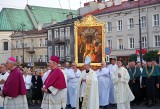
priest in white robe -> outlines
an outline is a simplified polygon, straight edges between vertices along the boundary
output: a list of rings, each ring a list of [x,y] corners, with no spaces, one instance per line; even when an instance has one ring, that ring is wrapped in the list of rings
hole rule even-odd
[[[66,73],[66,77],[67,76],[71,69],[70,66],[69,62],[67,62],[65,63],[65,67],[64,72]],[[70,101],[69,97],[69,93],[67,88],[67,96],[66,100],[67,104],[66,102],[68,108],[69,106],[70,108],[70,103],[69,99]],[[69,82],[67,78],[67,83],[65,84],[69,84]]]
[[[91,58],[88,56],[86,56],[84,64],[85,70],[82,71],[81,82],[80,97],[80,109],[99,109],[99,103],[98,88],[98,81],[97,76],[94,70],[92,70],[90,66],[91,62]],[[82,102],[82,107],[81,105]]]
[[[130,78],[127,69],[122,66],[122,62],[123,61],[119,60],[117,62],[118,67],[114,73],[112,74],[112,78],[114,86],[114,91],[115,101],[117,104],[117,109],[130,109],[130,101],[133,101],[134,100],[134,96],[131,91],[128,84]]]
[[[67,76],[67,78],[69,82],[68,81],[69,84],[67,86],[68,93],[69,95],[69,99],[71,107],[71,109],[79,109],[79,92],[80,86],[79,82],[80,84],[81,71],[76,67],[76,63],[74,61],[72,64],[72,68],[69,72]]]
[[[98,84],[99,98],[99,104],[102,109],[107,109],[108,104],[109,106],[109,101],[110,87],[110,77],[109,70],[110,69],[106,68],[106,63],[104,62],[101,63],[101,68],[96,71],[96,72],[98,79]]]
[[[110,96],[109,100],[110,104],[114,105],[115,104],[114,91],[114,87],[112,79],[110,79]],[[116,63],[116,59],[114,58],[111,59],[111,64],[107,66],[109,67],[106,68],[109,68],[109,71],[111,77],[112,75],[117,67],[118,67]]]
[[[6,64],[2,63],[0,66],[0,73],[1,71],[0,76],[0,90],[4,89],[3,88],[3,86],[9,75],[9,73],[8,73],[6,68]],[[0,95],[0,108],[4,107],[3,106],[4,97],[3,99]]]

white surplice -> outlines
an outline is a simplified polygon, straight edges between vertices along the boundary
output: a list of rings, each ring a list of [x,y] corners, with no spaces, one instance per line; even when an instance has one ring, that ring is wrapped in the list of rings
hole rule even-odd
[[[69,99],[71,107],[76,107],[76,109],[80,108],[79,107],[79,95],[80,83],[79,85],[80,82],[81,72],[78,68],[76,72],[72,69],[71,69],[67,75],[68,83],[67,88],[69,96]]]
[[[81,82],[80,97],[83,97],[82,109],[99,109],[99,103],[98,88],[98,81],[97,76],[94,70],[90,69],[88,73],[86,73],[86,70],[83,70],[82,73],[81,80],[84,79],[86,80],[86,82],[84,81]]]
[[[53,93],[48,94],[50,93],[44,93],[44,94],[41,107],[43,109],[59,109],[67,107],[66,106],[66,89],[62,89],[62,90],[57,89],[52,86],[51,85],[48,89]]]
[[[28,90],[30,89],[32,84],[31,80],[32,76],[30,75],[25,75],[27,76],[23,75],[23,77],[27,91]]]
[[[111,104],[115,104],[114,91],[114,87],[112,79],[110,79],[110,96],[109,101]],[[114,64],[110,64],[110,66],[109,64],[107,68],[109,68],[109,71],[111,77],[112,75],[118,66],[116,64],[112,65]]]
[[[67,96],[66,100],[68,102],[65,104],[69,105],[70,103],[69,99],[70,101],[69,97],[69,93],[67,88]],[[69,68],[65,68],[64,71],[66,75],[67,76],[71,69]],[[67,84],[69,84],[68,77],[67,79]]]
[[[112,81],[113,79],[115,94],[114,92],[115,99],[116,104],[117,102],[117,109],[130,109],[130,101],[134,100],[134,96],[131,91],[128,84],[130,77],[128,72],[126,68],[122,67],[118,68],[116,70],[112,75]],[[121,75],[121,76],[119,79],[118,74],[119,72]]]
[[[44,83],[46,79],[51,71],[52,70],[47,70],[49,71],[45,72],[42,78],[43,83]]]
[[[109,104],[109,96],[110,92],[109,94],[110,90],[110,78],[109,69],[105,67],[104,68],[98,69],[96,72],[98,79],[98,84],[99,98],[99,105],[101,106],[105,106]]]
[[[4,74],[0,73],[0,82],[2,80],[6,81],[9,75],[9,73],[7,72]],[[3,99],[0,95],[0,107],[3,107],[3,105],[4,97]],[[3,84],[0,84],[1,91],[3,88]]]

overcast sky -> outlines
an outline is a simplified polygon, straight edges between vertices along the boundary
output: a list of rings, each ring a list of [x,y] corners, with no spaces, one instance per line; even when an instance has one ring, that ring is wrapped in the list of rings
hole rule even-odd
[[[0,10],[4,7],[9,7],[21,9],[24,9],[26,4],[27,4],[27,1],[28,1],[29,6],[30,5],[41,6],[48,7],[61,8],[61,7],[65,9],[71,9],[69,8],[73,9],[77,9],[80,8],[80,2],[81,4],[82,8],[84,3],[89,1],[93,1],[93,0],[0,0]]]

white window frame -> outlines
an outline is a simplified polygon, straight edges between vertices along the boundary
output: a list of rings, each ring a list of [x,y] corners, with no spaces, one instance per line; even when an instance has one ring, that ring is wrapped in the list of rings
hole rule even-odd
[[[64,45],[60,45],[60,57],[65,57],[65,52]],[[63,49],[62,50],[62,48],[63,48]]]
[[[45,39],[45,40],[44,44],[45,42],[44,46],[47,46],[48,41],[46,37]]]
[[[3,49],[4,51],[8,51],[9,49],[9,42],[8,41],[4,41],[3,44]],[[5,50],[5,43],[7,43],[7,50]]]
[[[70,39],[70,34],[71,36],[70,31],[70,27],[66,27],[65,29],[65,33],[66,39]]]
[[[56,39],[60,38],[59,37],[58,29],[54,29],[54,38]]]
[[[153,27],[158,26],[160,26],[160,15],[158,14],[154,14],[152,18],[153,26]]]
[[[147,37],[146,36],[142,36],[141,39],[142,48],[146,48],[147,46]]]
[[[48,55],[45,55],[45,62],[48,62]]]
[[[48,46],[48,57],[51,57],[53,55],[52,52],[52,46]]]
[[[110,39],[108,40],[107,41],[107,45],[111,50],[112,48],[112,40]]]
[[[155,36],[154,34],[154,38],[155,40],[154,41],[155,47],[160,47],[160,34],[156,34]]]
[[[134,18],[129,18],[128,21],[128,29],[134,29]]]
[[[64,28],[60,28],[60,40],[64,40],[65,36],[64,35]]]
[[[21,63],[23,63],[23,55],[20,56]]]
[[[18,48],[18,40],[16,40],[15,47],[16,48]]]
[[[117,20],[117,31],[122,31],[123,29],[123,21],[121,20]]]
[[[66,56],[70,56],[70,45],[66,45]]]
[[[107,22],[107,32],[112,32],[112,22]]]
[[[133,37],[129,37],[129,42],[128,40],[129,44],[129,49],[134,49],[135,47],[135,39]]]
[[[42,47],[43,43],[43,40],[41,39],[39,39],[39,47]]]
[[[119,38],[118,41],[118,49],[121,49],[119,50],[124,49],[123,39],[121,38]],[[122,41],[120,45],[120,39]]]
[[[55,46],[55,56],[59,56],[59,46]]]
[[[141,28],[146,28],[147,26],[146,20],[147,20],[146,16],[142,16],[140,20],[141,22]]]
[[[52,41],[52,30],[48,30],[48,40]]]

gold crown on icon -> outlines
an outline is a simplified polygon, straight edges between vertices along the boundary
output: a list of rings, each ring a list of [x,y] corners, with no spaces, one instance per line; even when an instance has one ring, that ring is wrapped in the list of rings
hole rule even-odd
[[[86,36],[87,35],[94,35],[94,36],[99,33],[95,30],[97,29],[92,28],[89,28],[85,29],[82,33],[82,35]]]

